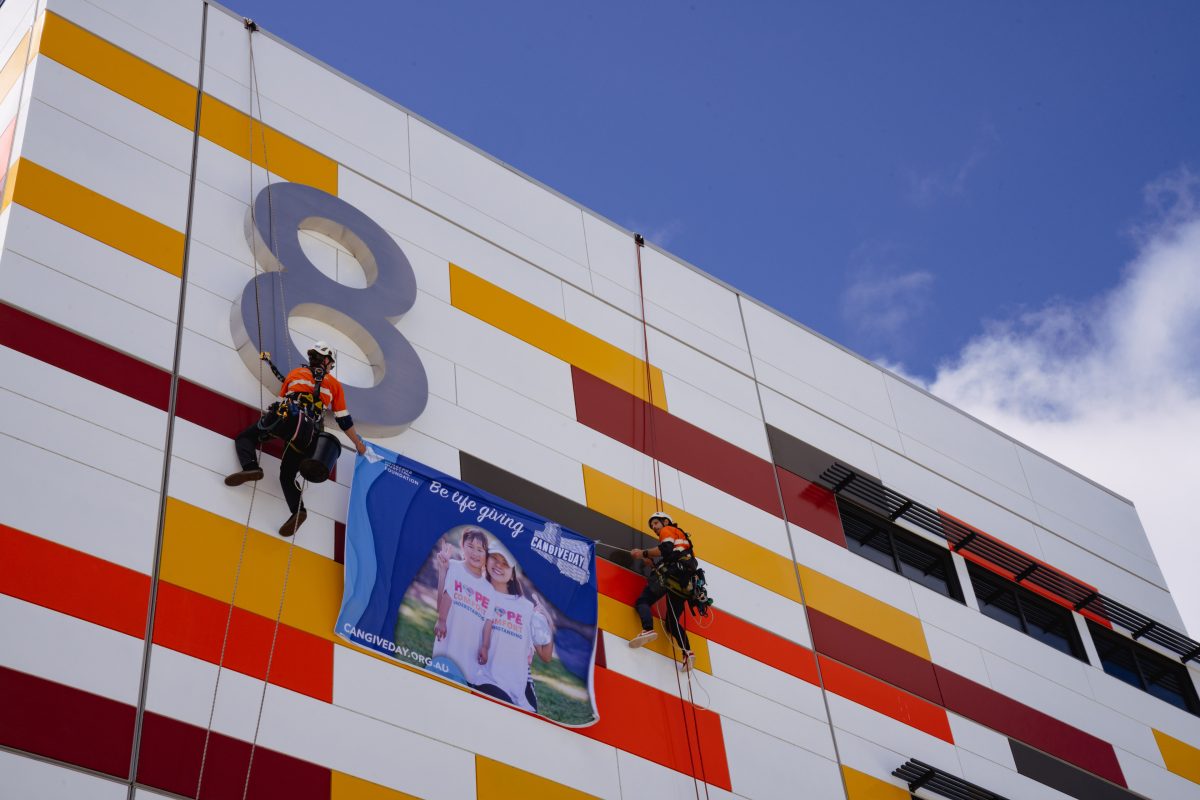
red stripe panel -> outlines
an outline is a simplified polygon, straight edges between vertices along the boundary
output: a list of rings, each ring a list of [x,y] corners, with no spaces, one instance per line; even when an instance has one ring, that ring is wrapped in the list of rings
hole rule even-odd
[[[579,422],[662,461],[706,483],[779,517],[780,508],[770,464],[765,461],[606,382],[572,365],[572,374],[577,418]],[[649,417],[650,436],[646,430],[646,421]]]
[[[1122,786],[1127,786],[1112,745],[1107,742],[939,666],[934,667],[946,708]]]
[[[687,630],[700,634],[710,641],[724,646],[813,684],[819,684],[813,652],[802,646],[723,611],[713,611],[703,629],[693,615],[685,615],[684,623]],[[646,584],[645,578],[605,560],[597,559],[596,566],[598,588],[602,594],[632,607]],[[657,604],[652,610],[657,617],[662,618],[661,604]]]
[[[903,691],[871,676],[818,654],[826,690],[892,718],[950,743],[954,742],[946,710],[940,706]]]
[[[0,744],[122,778],[129,774],[136,708],[107,698],[0,666]]]
[[[154,640],[158,644],[214,664],[219,662],[226,623],[229,619],[229,630],[223,664],[227,668],[260,680],[265,679],[275,621],[235,607],[230,620],[229,605],[192,591],[163,582],[158,593]],[[333,643],[285,624],[279,624],[269,682],[325,702],[332,702],[333,660]]]
[[[999,547],[1017,552],[1023,557],[1041,566],[1045,571],[1061,576],[1067,580],[1082,585],[1092,592],[1100,593],[1096,587],[1056,568],[1018,548],[1004,542],[938,508],[939,516],[964,527],[975,533],[977,537],[994,543]],[[1016,573],[970,550],[963,549],[959,551],[962,556],[990,571],[1010,579],[1016,578]],[[1028,581],[1022,581],[1021,586],[1061,606],[1074,610],[1074,602],[1034,584]],[[1112,629],[1112,624],[1108,619],[1088,609],[1083,609],[1078,612],[1100,625]]]
[[[715,610],[711,612],[709,627],[701,628],[692,617],[688,619],[688,628],[706,637],[712,642],[722,645],[814,685],[819,685],[816,660],[812,651],[798,644],[726,612]]]
[[[0,573],[0,592],[141,639],[145,631],[150,579],[144,574],[0,524],[0,563],[7,565]],[[162,581],[159,585],[154,641],[173,650],[218,664],[229,605]],[[280,624],[270,682],[330,703],[332,698],[333,643],[287,625]],[[264,679],[274,620],[234,608],[224,666],[260,680]]]
[[[732,789],[719,715],[703,710],[672,695],[598,666],[594,671],[595,696],[601,720],[593,726],[577,729],[581,734],[727,790]]]
[[[145,632],[150,580],[147,575],[0,524],[0,562],[5,565],[0,571],[0,592],[63,613],[142,639]]]
[[[937,704],[944,704],[932,663],[809,606],[807,610],[811,634],[817,652],[835,659]]]
[[[138,773],[138,782],[188,797],[195,797],[202,755],[204,759],[204,771],[200,794],[201,800],[225,800],[243,796],[251,748],[249,743],[213,732],[210,737],[206,756],[204,752],[205,729],[146,711],[144,718]],[[329,800],[331,793],[331,773],[329,769],[258,746],[254,749],[252,770],[246,797],[258,800]]]
[[[781,467],[776,465],[787,520],[842,547],[847,545],[835,497],[831,491],[808,481]]]

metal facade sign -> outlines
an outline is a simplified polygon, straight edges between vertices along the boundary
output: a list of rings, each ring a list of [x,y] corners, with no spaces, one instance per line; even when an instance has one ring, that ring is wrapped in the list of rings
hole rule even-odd
[[[347,403],[361,432],[371,436],[390,436],[401,432],[423,412],[428,398],[428,380],[417,352],[393,324],[415,304],[417,289],[413,268],[399,245],[379,224],[348,202],[314,187],[292,183],[274,183],[259,192],[246,222],[246,234],[255,258],[264,270],[245,285],[240,300],[232,307],[231,326],[235,347],[252,373],[260,375],[259,352],[268,350],[281,366],[308,362],[293,342],[287,323],[292,315],[306,316],[328,324],[350,339],[368,357],[376,384],[368,388],[345,385]],[[300,240],[300,230],[310,230],[325,235],[347,249],[363,267],[367,280],[366,288],[351,288],[323,274],[304,252]]]

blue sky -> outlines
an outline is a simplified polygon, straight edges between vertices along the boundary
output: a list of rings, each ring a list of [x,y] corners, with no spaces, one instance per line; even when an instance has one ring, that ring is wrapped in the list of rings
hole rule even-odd
[[[1193,3],[971,3],[495,2],[397,3],[236,0],[231,5],[270,30],[462,138],[729,282],[866,356],[886,358],[924,377],[978,331],[980,322],[1058,297],[1085,298],[1112,286],[1135,249],[1126,229],[1142,212],[1142,186],[1182,164],[1200,165],[1200,5]]]
[[[895,369],[962,408],[1135,501],[1192,634],[1200,636],[1200,589],[1185,567],[1200,562],[1200,539],[1188,495],[1200,470],[1200,453],[1178,445],[1200,436],[1200,2],[702,2],[407,2],[227,0],[238,13],[467,141],[833,339]]]

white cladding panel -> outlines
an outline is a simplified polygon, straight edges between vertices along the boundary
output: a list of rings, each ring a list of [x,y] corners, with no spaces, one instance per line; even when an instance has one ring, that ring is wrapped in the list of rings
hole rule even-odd
[[[252,91],[249,35],[238,16],[209,7],[203,91],[301,143],[336,165],[337,195],[378,222],[407,254],[417,278],[417,304],[394,324],[416,348],[430,380],[429,406],[406,431],[379,443],[456,476],[463,452],[586,507],[585,467],[651,495],[655,460],[579,421],[570,358],[518,331],[523,320],[485,321],[454,306],[452,269],[464,270],[628,356],[645,358],[663,373],[668,414],[769,463],[768,424],[1085,581],[1173,627],[1181,623],[1132,505],[652,246],[636,250],[631,235],[264,34],[253,38],[257,88]],[[1058,800],[1065,796],[1017,773],[1006,734],[950,712],[951,743],[747,655],[774,644],[762,631],[813,648],[805,607],[764,587],[728,549],[721,567],[705,565],[719,615],[707,647],[713,673],[681,678],[672,660],[602,631],[607,668],[655,699],[645,714],[678,713],[677,694],[689,686],[723,740],[732,792],[643,757],[685,743],[643,742],[635,729],[616,745],[602,726],[586,736],[333,643],[330,703],[224,669],[207,660],[154,645],[146,692],[147,710],[227,735],[412,796],[472,799],[482,793],[476,769],[480,755],[597,797],[730,798],[843,797],[839,762],[881,778],[913,756],[1011,797]],[[15,202],[0,214],[0,300],[169,376],[178,354],[179,378],[253,408],[271,399],[232,348],[230,316],[257,270],[244,234],[250,200],[269,181],[266,170],[55,61],[39,56],[0,105],[0,120],[22,113],[11,160],[26,158],[176,231],[189,230],[186,308],[179,320],[180,280]],[[661,464],[663,501],[790,559],[913,617],[933,663],[1111,743],[1131,789],[1154,799],[1200,797],[1200,786],[1167,770],[1152,727],[1200,747],[1200,720],[1105,674],[1096,663],[1075,659],[980,614],[968,585],[966,604],[949,600],[686,471]],[[16,502],[0,504],[0,524],[146,575],[154,572],[168,416],[155,406],[13,349],[0,346],[3,485]],[[0,640],[21,645],[0,650],[0,667],[136,706],[144,641],[0,591]],[[229,434],[177,416],[170,440],[169,495],[217,517],[272,532],[287,515],[275,457],[263,456],[264,481],[231,490],[222,477],[237,467]],[[48,0],[42,5],[190,85],[200,76],[202,3],[198,0]],[[38,798],[127,796],[127,785],[0,750],[0,795]],[[305,493],[309,517],[295,541],[297,551],[332,560],[341,550],[354,457],[346,450],[335,479]],[[354,386],[371,382],[366,356],[334,329],[297,318],[291,328],[298,344],[326,337],[339,349],[338,376]],[[322,236],[304,234],[305,251],[319,270],[358,289],[368,281],[349,253]],[[33,0],[0,3],[0,61],[11,55],[33,19]],[[830,600],[823,613],[854,613]]]

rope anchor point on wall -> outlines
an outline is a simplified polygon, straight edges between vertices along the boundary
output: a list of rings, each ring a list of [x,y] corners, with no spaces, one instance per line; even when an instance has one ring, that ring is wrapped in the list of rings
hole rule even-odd
[[[249,32],[253,33],[258,31],[258,27],[255,21],[248,17],[243,17],[244,26]]]

